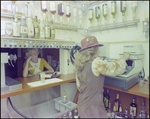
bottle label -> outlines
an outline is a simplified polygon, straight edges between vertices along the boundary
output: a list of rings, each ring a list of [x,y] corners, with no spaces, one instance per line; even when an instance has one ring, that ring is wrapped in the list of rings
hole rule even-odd
[[[111,12],[115,12],[115,6],[113,2],[111,5]]]
[[[42,1],[42,9],[46,9],[46,1]]]
[[[18,24],[13,24],[13,36],[20,36],[20,25]]]
[[[105,16],[108,12],[107,5],[105,5],[104,8],[104,14]]]
[[[108,100],[109,99],[105,98],[105,103],[106,109],[108,106]]]
[[[92,10],[89,10],[89,18],[92,18]]]
[[[116,111],[119,111],[119,106],[117,105],[119,105],[116,101]]]
[[[33,28],[28,28],[28,36],[33,36],[34,34]]]
[[[28,33],[27,28],[26,26],[21,26],[21,33]]]
[[[5,34],[8,35],[12,35],[13,29],[7,28],[5,30]]]
[[[53,36],[55,34],[55,30],[53,28],[52,33]]]
[[[134,107],[130,106],[130,115],[132,115],[132,109],[134,112],[134,116],[136,116],[136,107]]]
[[[45,37],[51,38],[50,37],[50,27],[45,27]]]
[[[39,28],[35,28],[35,36],[39,36]]]

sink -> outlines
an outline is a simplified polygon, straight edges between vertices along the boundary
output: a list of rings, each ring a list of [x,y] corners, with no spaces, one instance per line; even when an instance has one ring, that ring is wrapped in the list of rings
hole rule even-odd
[[[28,83],[26,84],[32,87],[35,87],[45,85],[59,82],[64,81],[62,79],[54,78],[50,79],[43,80],[46,81],[44,83],[40,81],[37,81]]]

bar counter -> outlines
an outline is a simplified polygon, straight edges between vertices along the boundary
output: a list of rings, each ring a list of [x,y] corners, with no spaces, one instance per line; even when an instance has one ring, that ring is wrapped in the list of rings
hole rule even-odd
[[[19,81],[22,82],[22,89],[18,90],[5,92],[1,92],[1,99],[17,95],[30,92],[42,89],[51,87],[59,85],[66,83],[67,83],[71,82],[76,81],[75,78],[75,74],[73,73],[71,74],[65,74],[67,75],[60,74],[62,75],[58,78],[60,79],[64,80],[63,81],[55,83],[45,85],[36,87],[31,87],[28,85],[27,84],[27,83],[36,81],[40,81],[39,75],[24,78],[24,77],[17,78],[15,79]],[[122,92],[135,95],[147,98],[149,98],[149,85],[146,86],[146,84],[143,85],[143,87],[139,87],[138,83],[136,84],[127,91],[124,91],[118,88],[110,86],[104,85],[104,88],[106,88],[114,90],[121,92]]]

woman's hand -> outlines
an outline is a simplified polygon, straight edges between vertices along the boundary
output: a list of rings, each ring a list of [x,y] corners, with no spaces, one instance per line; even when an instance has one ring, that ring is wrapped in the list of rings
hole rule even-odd
[[[125,53],[124,53],[123,57],[125,61],[129,58],[130,54],[127,52]]]
[[[27,62],[29,62],[30,61],[32,57],[30,57],[32,56],[28,57]]]

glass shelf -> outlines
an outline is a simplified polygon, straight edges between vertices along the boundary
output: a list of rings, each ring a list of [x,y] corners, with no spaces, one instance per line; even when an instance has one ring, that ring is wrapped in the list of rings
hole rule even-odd
[[[58,40],[54,39],[56,40],[46,39],[42,39],[26,38],[21,38],[11,37],[5,36],[1,36],[1,48],[65,48],[69,49],[74,48],[72,47],[76,45],[75,42],[71,41]]]
[[[90,33],[91,32],[100,31],[114,29],[124,27],[136,25],[138,24],[139,21],[140,23],[140,19],[136,19],[136,20],[128,22],[120,23],[118,23],[111,25],[108,24],[107,26],[98,26],[95,28],[89,29],[91,28],[88,29]]]

